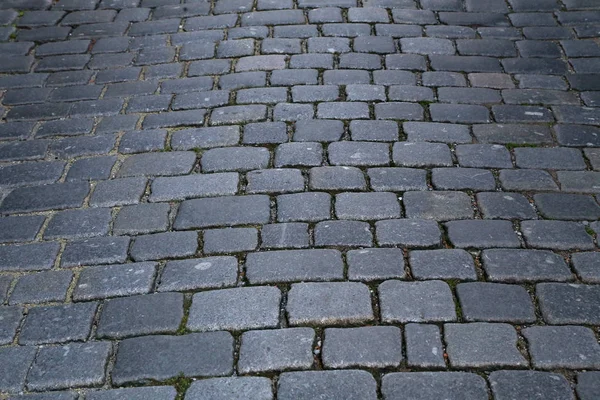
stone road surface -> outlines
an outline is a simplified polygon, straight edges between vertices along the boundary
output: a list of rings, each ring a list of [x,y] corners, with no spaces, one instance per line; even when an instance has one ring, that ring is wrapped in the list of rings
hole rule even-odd
[[[600,222],[600,1],[594,0],[135,0],[1,0],[0,13],[0,399],[64,400],[375,399],[581,399],[600,399]]]

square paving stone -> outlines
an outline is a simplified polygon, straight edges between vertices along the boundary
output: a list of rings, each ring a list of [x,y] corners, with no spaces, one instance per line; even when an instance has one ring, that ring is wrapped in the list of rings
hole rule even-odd
[[[78,239],[97,236],[103,236],[108,234],[109,226],[111,219],[111,210],[107,208],[90,208],[92,209],[68,210],[57,213],[50,221],[44,233],[44,239],[51,239],[60,238],[67,239]]]
[[[157,335],[126,339],[120,343],[112,376],[112,382],[116,385],[121,385],[126,383],[143,382],[150,380],[162,381],[179,376],[196,377],[224,376],[232,374],[233,364],[233,350],[234,340],[229,332],[209,332],[207,333],[196,333],[178,336]]]
[[[96,335],[102,338],[121,338],[125,337],[161,333],[175,333],[179,327],[180,323],[183,318],[183,295],[179,293],[159,293],[106,300],[99,320]]]
[[[422,367],[426,368],[437,367],[445,368],[446,365],[443,354],[443,346],[439,329],[436,325],[420,324],[412,323],[405,326],[407,363],[410,366]]]
[[[192,231],[184,232],[169,232],[138,236],[131,247],[130,255],[136,261],[158,260],[158,259],[179,257],[190,256],[195,254],[198,248],[198,236],[196,232]]]
[[[44,271],[36,273],[21,276],[18,280],[11,294],[9,304],[42,303],[53,301],[64,301],[74,273],[67,271]]]
[[[594,325],[600,324],[600,286],[556,283],[541,283],[536,286],[536,292],[544,320],[551,324],[571,324]]]
[[[232,196],[187,200],[181,203],[174,225],[174,229],[202,228],[216,226],[230,226],[239,225],[262,224],[269,222],[270,216],[270,200],[268,196],[264,195],[249,195],[245,196]]]
[[[373,248],[369,249],[350,250],[346,254],[346,258],[348,266],[348,277],[350,280],[363,281],[380,280],[394,278],[404,278],[406,274],[404,267],[403,251],[401,249],[389,248]]]
[[[222,229],[214,229],[204,231],[203,238],[203,252],[208,255],[213,254],[223,254],[255,250],[258,245],[258,233],[256,228],[226,228]]]
[[[243,333],[241,338],[240,357],[238,363],[238,371],[243,374],[270,371],[278,371],[290,369],[298,370],[311,368],[313,364],[313,358],[312,347],[315,336],[314,330],[310,328],[291,328],[284,329],[257,331],[251,331]]]
[[[238,272],[238,262],[235,257],[227,256],[209,257],[204,258],[172,261],[167,262],[160,279],[159,285],[157,290],[161,292],[172,291],[184,291],[200,289],[228,287],[236,285]]]
[[[397,367],[402,360],[402,334],[400,328],[389,326],[374,326],[370,327],[350,328],[326,328],[322,356],[324,366],[328,368],[338,368],[357,367],[374,368]]]
[[[23,318],[23,308],[18,306],[0,306],[0,345],[11,344],[15,336],[18,329]]]
[[[105,378],[105,367],[111,352],[111,342],[91,342],[89,343],[74,343],[57,347],[45,347],[41,348],[28,375],[27,389],[34,391],[41,391],[72,388],[101,386]]]
[[[467,324],[444,324],[444,336],[447,347],[447,351],[451,366],[459,368],[483,368],[509,366],[516,366],[525,367],[529,364],[517,348],[517,335],[514,327],[506,324],[480,322]]]
[[[489,376],[491,388],[495,398],[499,400],[507,399],[528,398],[537,398],[563,400],[574,399],[570,383],[560,374],[535,371],[494,371]]]
[[[475,282],[457,284],[456,288],[457,296],[461,306],[463,318],[467,321],[501,322],[528,323],[535,322],[536,318],[532,301],[526,289],[521,286],[495,283]]]
[[[375,222],[377,241],[379,245],[398,245],[411,248],[419,247],[423,248],[432,247],[439,247],[441,240],[441,231],[435,221],[407,218],[409,219],[393,219]]]
[[[441,221],[457,219],[472,218],[474,214],[471,198],[466,194],[462,192],[453,192],[437,191],[433,192],[421,191],[409,192],[404,194],[403,199],[407,218],[420,218],[437,220]]]
[[[584,252],[582,253],[576,253],[572,254],[571,259],[574,268],[577,274],[584,282],[595,283],[600,283],[600,253],[594,252]]]
[[[409,322],[429,322],[452,321],[456,320],[456,314],[454,302],[450,288],[445,282],[439,281],[405,282],[394,280],[388,280],[379,285],[378,290],[379,294],[381,314],[382,320],[389,323],[398,322],[402,323]]]
[[[488,399],[487,385],[484,379],[476,374],[464,372],[403,372],[401,373],[391,373],[384,376],[382,382],[382,390],[383,394],[386,399],[404,398],[404,397],[416,400],[424,400],[444,398],[455,400],[461,399],[468,400],[483,400]]]
[[[501,247],[520,247],[521,245],[518,237],[513,228],[512,224],[508,221],[470,220],[464,220],[462,221],[451,221],[446,223],[449,239],[455,246],[463,248],[478,248]]]
[[[335,399],[356,400],[374,400],[377,398],[376,389],[376,383],[371,374],[365,371],[353,370],[338,370],[334,371],[315,371],[293,372],[286,372],[280,375],[277,392],[279,400],[311,400],[319,397]]]
[[[141,204],[123,207],[119,212],[113,224],[113,234],[117,235],[130,234],[143,234],[163,231],[167,230],[169,223],[168,217],[170,210],[169,204],[163,203],[150,203],[146,204]]]
[[[60,248],[60,244],[56,242],[46,242],[42,243],[35,243],[20,245],[5,245],[0,247],[0,271],[29,271],[50,269],[53,265]]]
[[[150,398],[154,400],[175,400],[177,393],[174,387],[168,386],[153,386],[149,387],[125,388],[117,389],[113,389],[97,391],[91,391],[86,393],[86,400],[117,400],[121,399],[136,400],[144,400]]]
[[[279,324],[279,310],[281,298],[281,292],[277,287],[249,287],[217,290],[202,292],[194,294],[187,325],[188,329],[199,331],[230,330],[242,330],[262,328],[276,328]]]
[[[31,308],[27,316],[19,337],[19,344],[23,345],[53,343],[61,343],[73,341],[86,341],[89,335],[97,308],[97,303],[76,303],[63,305]]]
[[[117,265],[100,266],[84,269],[81,273],[73,294],[73,300],[77,301],[107,298],[149,293],[153,285],[157,264],[150,262]]]
[[[373,319],[373,314],[369,289],[365,284],[354,282],[337,282],[333,283],[301,283],[293,284],[288,294],[288,299],[286,311],[290,325],[294,326],[303,325],[337,325],[369,321]]]
[[[485,219],[537,219],[537,215],[534,209],[525,196],[518,193],[483,192],[476,195],[477,202]]]
[[[328,249],[312,249],[308,250],[289,250],[249,253],[246,258],[245,268],[247,277],[250,283],[271,283],[306,281],[316,281],[339,280],[344,277],[344,267],[341,254],[338,250]]]
[[[410,263],[412,276],[417,279],[448,279],[471,280],[477,280],[477,275],[474,262],[472,257],[467,251],[460,249],[445,249],[441,250],[416,250],[410,252]]]
[[[8,393],[16,393],[22,391],[25,383],[25,379],[27,374],[36,354],[37,349],[34,347],[4,347],[0,349],[0,391]]]
[[[569,250],[574,249],[589,250],[594,248],[593,238],[587,233],[583,225],[574,222],[545,220],[543,221],[522,221],[521,228],[526,242],[529,247],[546,249],[561,250]]]
[[[553,281],[562,281],[571,280],[573,276],[565,261],[561,256],[550,251],[540,250],[496,249],[489,249],[482,252],[481,258],[485,272],[489,280],[503,282],[527,282],[544,281],[548,280]]]
[[[586,327],[578,326],[536,326],[523,329],[522,333],[527,341],[532,361],[533,366],[538,369],[595,369],[599,368],[600,362],[600,348],[592,330]]]
[[[577,386],[576,388],[577,394],[581,400],[592,400],[600,396],[600,372],[596,371],[590,371],[588,372],[582,372],[577,375]]]
[[[130,241],[130,237],[120,237],[108,236],[68,242],[61,257],[61,267],[66,268],[87,265],[122,263],[126,261]]]

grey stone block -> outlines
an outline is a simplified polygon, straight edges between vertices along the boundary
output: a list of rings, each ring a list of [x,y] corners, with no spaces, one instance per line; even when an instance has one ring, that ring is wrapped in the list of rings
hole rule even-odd
[[[402,334],[400,328],[389,326],[375,326],[371,327],[349,328],[329,328],[325,330],[325,337],[323,347],[323,363],[325,367],[330,368],[364,367],[371,368],[397,367],[402,360]]]
[[[380,284],[378,289],[379,293],[382,320],[386,322],[428,322],[451,321],[456,319],[455,307],[451,291],[449,287],[445,282],[439,281],[409,282],[403,282],[395,280],[389,280]]]
[[[111,218],[111,210],[107,208],[91,208],[93,209],[69,210],[58,213],[51,219],[44,233],[44,238],[49,239],[63,238],[64,239],[78,239],[82,238],[107,235]]]
[[[247,185],[246,189],[247,193],[282,193],[303,191],[305,183],[301,171],[296,169],[262,169],[248,172],[246,176],[247,178]]]
[[[130,237],[117,237],[109,236],[107,237],[92,238],[79,241],[71,241],[67,243],[61,257],[61,267],[65,268],[89,265],[107,264],[122,263],[126,261],[130,241]]]
[[[489,249],[482,252],[481,258],[485,272],[489,280],[493,281],[508,282],[530,282],[551,280],[552,281],[564,281],[572,279],[572,274],[564,260],[560,255],[544,250],[495,249]]]
[[[257,400],[272,400],[273,396],[271,382],[268,378],[260,377],[229,377],[227,378],[218,378],[199,380],[192,383],[190,387],[186,392],[186,400],[233,400],[237,398],[242,394],[246,394]]]
[[[277,196],[277,218],[279,222],[300,221],[312,222],[331,218],[331,197],[328,193],[312,192],[308,193],[289,194]]]
[[[439,367],[443,368],[446,366],[443,354],[444,350],[439,329],[436,325],[416,324],[412,323],[405,325],[406,345],[407,362],[409,366],[429,368]]]
[[[225,228],[223,229],[213,229],[204,231],[203,238],[203,250],[205,254],[223,254],[254,250],[258,245],[258,233],[256,228]]]
[[[600,283],[600,253],[594,252],[583,252],[581,253],[576,253],[572,254],[571,259],[574,268],[577,274],[584,282],[595,283]]]
[[[553,283],[541,283],[536,286],[536,292],[544,320],[551,324],[571,324],[594,325],[600,323],[600,317],[597,312],[600,308],[600,287],[593,285],[584,285]]]
[[[543,221],[523,221],[521,227],[525,240],[529,247],[538,248],[547,248],[557,250],[564,250],[575,249],[588,250],[594,248],[593,239],[585,230],[583,226],[574,222],[545,220]]]
[[[102,181],[97,184],[90,199],[90,206],[95,207],[108,207],[131,204],[138,204],[145,190],[147,181],[145,178],[127,178]]]
[[[386,248],[372,248],[370,249],[351,250],[346,253],[346,258],[348,266],[348,277],[350,280],[365,281],[378,280],[394,278],[404,278],[406,274],[404,267],[404,261],[402,249]]]
[[[201,289],[226,287],[235,285],[237,280],[238,268],[238,262],[235,257],[227,256],[219,256],[185,260],[169,261],[163,270],[157,290],[161,292],[176,291],[185,291]]]
[[[86,400],[117,400],[121,399],[138,400],[143,400],[149,398],[157,400],[175,400],[177,393],[174,387],[170,386],[152,386],[148,387],[126,388],[95,391],[86,393]]]
[[[18,306],[0,306],[0,320],[2,323],[0,326],[0,344],[4,345],[12,343],[15,336],[23,318],[23,308]]]
[[[130,234],[142,234],[163,231],[167,230],[169,222],[168,217],[170,209],[169,204],[163,203],[158,204],[142,204],[123,207],[119,212],[113,224],[113,234],[117,235]]]
[[[489,376],[492,392],[497,399],[521,398],[530,398],[538,396],[547,399],[559,399],[570,400],[574,398],[570,383],[560,374],[535,371],[494,371]]]
[[[75,341],[86,341],[90,333],[97,307],[97,303],[89,302],[91,303],[79,303],[53,306],[37,307],[30,309],[20,333],[19,342],[22,345],[54,343],[61,343]]]
[[[371,188],[376,191],[399,191],[397,192],[424,190],[428,189],[427,182],[426,171],[420,169],[408,168],[395,168],[370,168],[367,172],[369,177]]]
[[[268,222],[270,217],[270,201],[268,196],[262,195],[250,195],[246,196],[232,196],[187,200],[181,203],[174,225],[174,229],[203,228],[217,226],[228,226],[254,224],[263,224]]]
[[[178,328],[183,317],[183,295],[178,293],[159,293],[153,294],[105,300],[99,321],[96,336],[103,338],[119,338],[160,333],[174,333]]]
[[[95,387],[103,384],[105,377],[105,366],[111,353],[111,342],[92,342],[90,343],[73,343],[63,346],[41,348],[28,375],[27,388],[33,391],[40,391],[86,387]]]
[[[537,215],[534,209],[525,196],[518,193],[496,192],[483,192],[476,195],[477,202],[483,214],[484,218],[493,219],[537,219]]]
[[[512,325],[487,323],[480,322],[468,324],[445,324],[444,329],[444,336],[447,347],[447,351],[451,366],[459,368],[483,368],[507,366],[524,367],[529,364],[517,348],[517,333]]]
[[[495,283],[475,282],[457,284],[456,288],[458,300],[460,301],[463,318],[467,321],[502,322],[525,323],[531,323],[536,321],[535,313],[531,298],[525,288],[521,286]]]
[[[183,200],[196,197],[208,197],[228,195],[235,195],[238,189],[239,177],[237,173],[229,172],[227,173],[201,174],[194,174],[177,177],[157,177],[152,183],[149,201],[153,202],[162,201]]]
[[[598,384],[598,380],[600,373],[593,371],[588,372],[582,372],[577,375],[577,385],[576,390],[577,394],[581,400],[592,400],[597,397],[600,393],[600,388]]]
[[[33,216],[17,216],[0,218],[0,243],[22,242],[35,240],[34,239],[46,218],[41,215],[35,215]]]
[[[56,242],[46,242],[44,243],[35,243],[20,245],[7,245],[0,247],[0,271],[21,271],[46,270],[52,268],[53,265],[60,248],[60,244]]]
[[[365,284],[353,282],[338,282],[334,283],[294,283],[288,294],[288,300],[286,308],[289,323],[293,326],[304,325],[335,325],[364,322],[372,320],[373,316],[369,290]]]
[[[200,377],[226,376],[232,374],[233,360],[233,338],[229,332],[209,332],[205,333],[196,333],[179,336],[168,336],[162,335],[148,336],[123,340],[120,344],[114,369],[112,375],[113,384],[119,385],[150,380],[162,381],[182,375]]]
[[[425,400],[435,398],[445,397],[449,399],[484,400],[488,398],[487,386],[484,379],[476,374],[464,372],[404,372],[402,373],[392,373],[384,376],[382,383],[382,392],[386,398],[400,398],[404,396],[417,400]]]
[[[9,304],[42,303],[54,301],[64,301],[73,276],[72,271],[45,271],[21,276],[18,280],[11,294]]]
[[[190,256],[195,254],[198,248],[198,236],[196,232],[191,231],[185,232],[168,232],[137,236],[131,248],[130,253],[131,257],[136,261],[158,260],[158,259],[179,257]]]
[[[309,250],[290,250],[249,253],[245,261],[246,275],[250,283],[264,283],[310,281],[322,281],[342,279],[344,270],[341,253],[337,250],[323,249],[313,249]]]
[[[397,196],[393,193],[379,192],[377,193],[343,193],[336,195],[335,202],[335,210],[336,216],[340,219],[363,220],[374,220],[390,218],[396,218],[400,217],[401,211]]]
[[[262,328],[276,328],[279,324],[279,310],[281,294],[277,287],[252,287],[217,290],[197,293],[194,295],[187,326],[191,330],[207,331],[222,330],[242,330]]]
[[[436,222],[427,220],[410,218],[408,219],[394,219],[379,221],[375,223],[377,242],[381,245],[398,245],[411,248],[418,247],[438,247],[441,242],[441,232]]]
[[[313,358],[312,347],[315,336],[314,330],[310,328],[290,328],[284,329],[244,332],[241,337],[240,357],[238,363],[238,371],[243,374],[272,371],[308,369],[313,365]]]
[[[261,248],[271,249],[294,248],[304,248],[309,247],[309,241],[308,224],[304,223],[284,223],[280,224],[271,224],[263,225],[261,232]]]
[[[432,171],[432,181],[433,185],[436,189],[447,190],[458,190],[487,191],[496,189],[496,183],[493,175],[490,170],[470,168],[434,168]]]
[[[461,221],[451,221],[446,223],[449,239],[456,247],[465,248],[514,247],[521,247],[519,239],[513,228],[512,224],[508,221],[470,220],[463,220]]]
[[[311,168],[309,174],[309,188],[317,190],[358,190],[366,188],[366,180],[361,170],[355,167],[343,166],[326,166],[320,167]]]
[[[538,369],[557,369],[561,368],[570,369],[597,369],[600,362],[600,348],[592,330],[586,327],[578,326],[536,326],[523,329],[522,333],[528,342],[529,350],[532,360],[532,365]]]
[[[410,252],[410,263],[412,276],[417,279],[447,279],[470,280],[477,280],[477,275],[474,262],[472,256],[464,250],[460,249],[444,249],[440,250],[422,250]]]
[[[141,263],[135,263],[118,265],[100,266],[84,269],[81,273],[73,294],[73,299],[76,301],[98,299],[148,293],[151,289],[153,284],[156,271],[156,264],[151,262],[145,262]]]
[[[358,221],[332,220],[330,221],[323,221],[316,224],[314,228],[314,242],[315,246],[336,246],[355,247],[372,246],[373,238],[368,222]]]
[[[4,347],[0,349],[0,391],[10,393],[17,393],[23,390],[26,376],[38,350],[34,347]]]
[[[431,219],[440,221],[458,219],[465,219],[472,218],[474,213],[470,198],[467,194],[460,192],[438,191],[431,192],[421,191],[409,192],[404,194],[403,199],[407,218],[416,218]]]
[[[319,371],[287,372],[280,375],[277,392],[279,400],[308,400],[313,399],[317,396],[325,396],[331,398],[337,398],[349,400],[374,400],[377,398],[376,389],[376,383],[373,377],[367,371],[353,370],[339,370],[335,371]]]

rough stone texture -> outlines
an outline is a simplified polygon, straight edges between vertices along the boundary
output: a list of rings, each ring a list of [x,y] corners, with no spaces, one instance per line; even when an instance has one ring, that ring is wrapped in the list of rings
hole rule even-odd
[[[387,322],[397,322],[452,321],[456,319],[456,315],[454,303],[450,289],[447,284],[441,281],[409,282],[404,282],[393,280],[383,282],[378,288],[381,305],[381,311],[382,319]]]
[[[547,399],[574,399],[569,382],[563,376],[558,374],[534,371],[495,371],[490,374],[490,384],[495,397],[499,399],[520,398],[532,398],[539,397]]]
[[[476,374],[461,372],[406,372],[402,373],[392,373],[384,376],[382,383],[382,392],[386,398],[400,398],[404,396],[408,397],[412,399],[421,400],[444,397],[450,399],[458,399],[483,400],[488,398],[487,387],[484,379]]]
[[[532,360],[532,365],[539,369],[556,369],[560,368],[573,369],[597,369],[600,364],[600,348],[591,329],[579,326],[537,326],[524,329],[522,333],[525,338],[529,343],[529,350]]]
[[[313,399],[317,396],[333,398],[341,398],[351,400],[373,400],[377,398],[376,389],[376,383],[373,377],[367,371],[351,370],[321,371],[289,372],[281,374],[278,383],[278,398],[284,400],[306,400]]]

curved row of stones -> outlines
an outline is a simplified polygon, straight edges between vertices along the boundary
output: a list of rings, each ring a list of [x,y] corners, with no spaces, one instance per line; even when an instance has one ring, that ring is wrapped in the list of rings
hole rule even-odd
[[[600,398],[600,254],[597,241],[600,230],[600,110],[600,6],[593,0],[98,0],[3,0],[0,4],[0,284],[0,399],[46,400],[187,399],[495,399],[530,398],[586,400]]]

